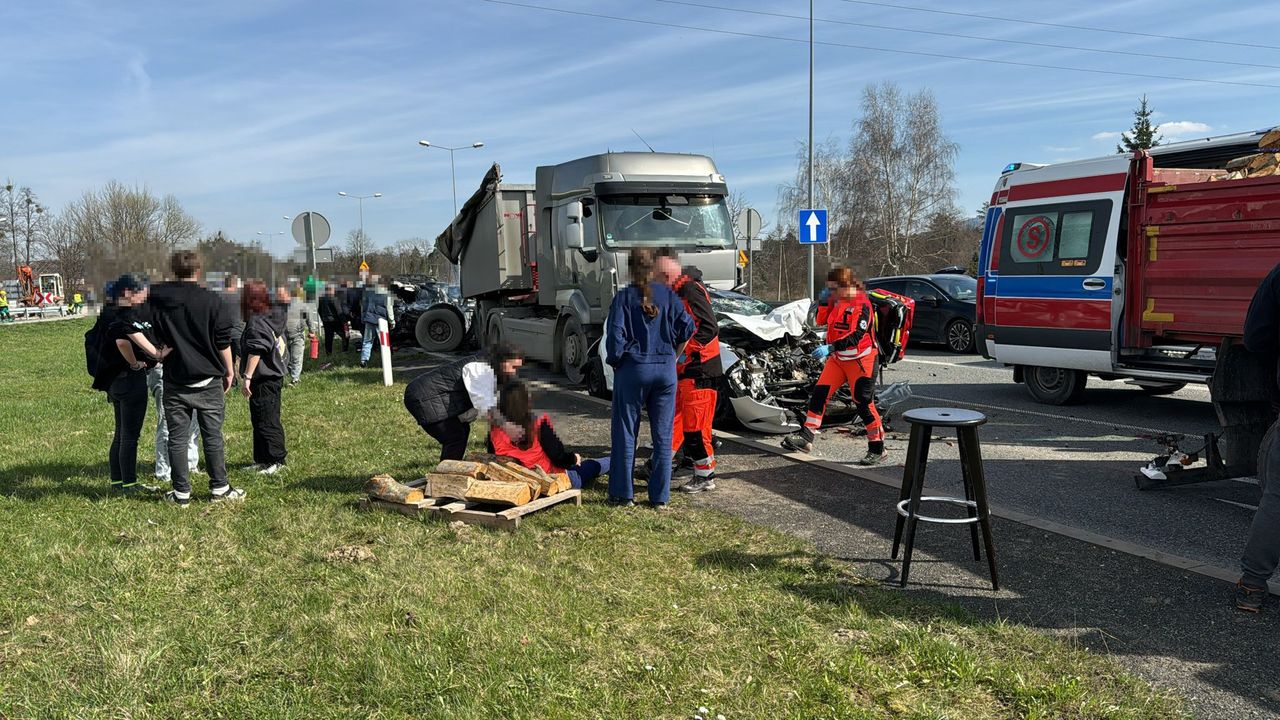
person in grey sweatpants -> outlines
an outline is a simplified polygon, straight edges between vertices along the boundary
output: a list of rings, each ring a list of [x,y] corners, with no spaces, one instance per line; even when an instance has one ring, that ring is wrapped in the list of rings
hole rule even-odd
[[[169,434],[163,404],[163,366],[161,363],[147,373],[147,387],[156,407],[157,417],[157,426],[155,440],[155,465],[154,474],[157,479],[164,482],[171,482],[171,471],[168,454],[168,440]],[[187,453],[188,473],[198,472],[199,462],[199,431],[193,431],[191,435]]]
[[[1256,511],[1241,562],[1242,577],[1237,584],[1236,605],[1242,611],[1259,612],[1268,593],[1268,583],[1280,564],[1280,432],[1273,432],[1265,466],[1257,469],[1260,483],[1264,486],[1263,495]],[[1262,282],[1255,293],[1245,319],[1243,341],[1248,351],[1265,355],[1274,360],[1280,355],[1280,265],[1277,265]],[[1273,403],[1278,388],[1272,388]]]

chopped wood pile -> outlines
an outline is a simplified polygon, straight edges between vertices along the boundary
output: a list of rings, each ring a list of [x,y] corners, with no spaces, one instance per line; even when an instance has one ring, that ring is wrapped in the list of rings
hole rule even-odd
[[[448,460],[440,462],[435,471],[427,474],[428,494],[433,497],[445,497],[475,502],[515,507],[571,489],[572,485],[566,472],[550,474],[538,468],[527,469],[508,459],[485,455],[474,455],[471,460],[459,461]]]
[[[1226,164],[1225,171],[1211,178],[1211,181],[1230,180],[1280,175],[1280,128],[1275,128],[1265,134],[1258,144],[1260,152],[1233,159]]]

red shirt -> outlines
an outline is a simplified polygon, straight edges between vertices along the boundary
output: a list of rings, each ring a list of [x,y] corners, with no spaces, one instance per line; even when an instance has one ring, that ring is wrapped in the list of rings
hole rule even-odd
[[[825,321],[828,328],[826,342],[832,345],[837,358],[843,360],[851,360],[863,358],[875,352],[875,343],[873,335],[873,308],[865,291],[855,290],[853,298],[845,298],[835,294],[827,305],[819,309],[818,316],[819,323]]]

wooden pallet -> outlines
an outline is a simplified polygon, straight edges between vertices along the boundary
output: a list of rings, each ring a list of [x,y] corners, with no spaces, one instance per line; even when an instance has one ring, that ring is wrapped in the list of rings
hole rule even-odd
[[[438,518],[447,522],[458,521],[513,532],[518,528],[523,517],[538,511],[560,504],[572,501],[574,505],[581,505],[581,489],[571,489],[552,496],[540,498],[521,506],[499,509],[494,506],[442,497],[429,497],[414,503],[397,503],[367,497],[360,502],[361,509],[370,509],[398,513],[414,517],[425,515]],[[412,487],[420,486],[426,483],[425,479],[405,483]]]

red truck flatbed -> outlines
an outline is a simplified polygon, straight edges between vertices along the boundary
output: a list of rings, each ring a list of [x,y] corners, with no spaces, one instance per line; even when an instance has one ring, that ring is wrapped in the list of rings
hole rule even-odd
[[[1129,201],[1129,232],[1126,276],[1125,345],[1130,348],[1149,348],[1167,344],[1218,346],[1222,341],[1240,339],[1247,309],[1258,284],[1280,260],[1280,176],[1210,181],[1219,171],[1154,168],[1151,156],[1135,161]]]

